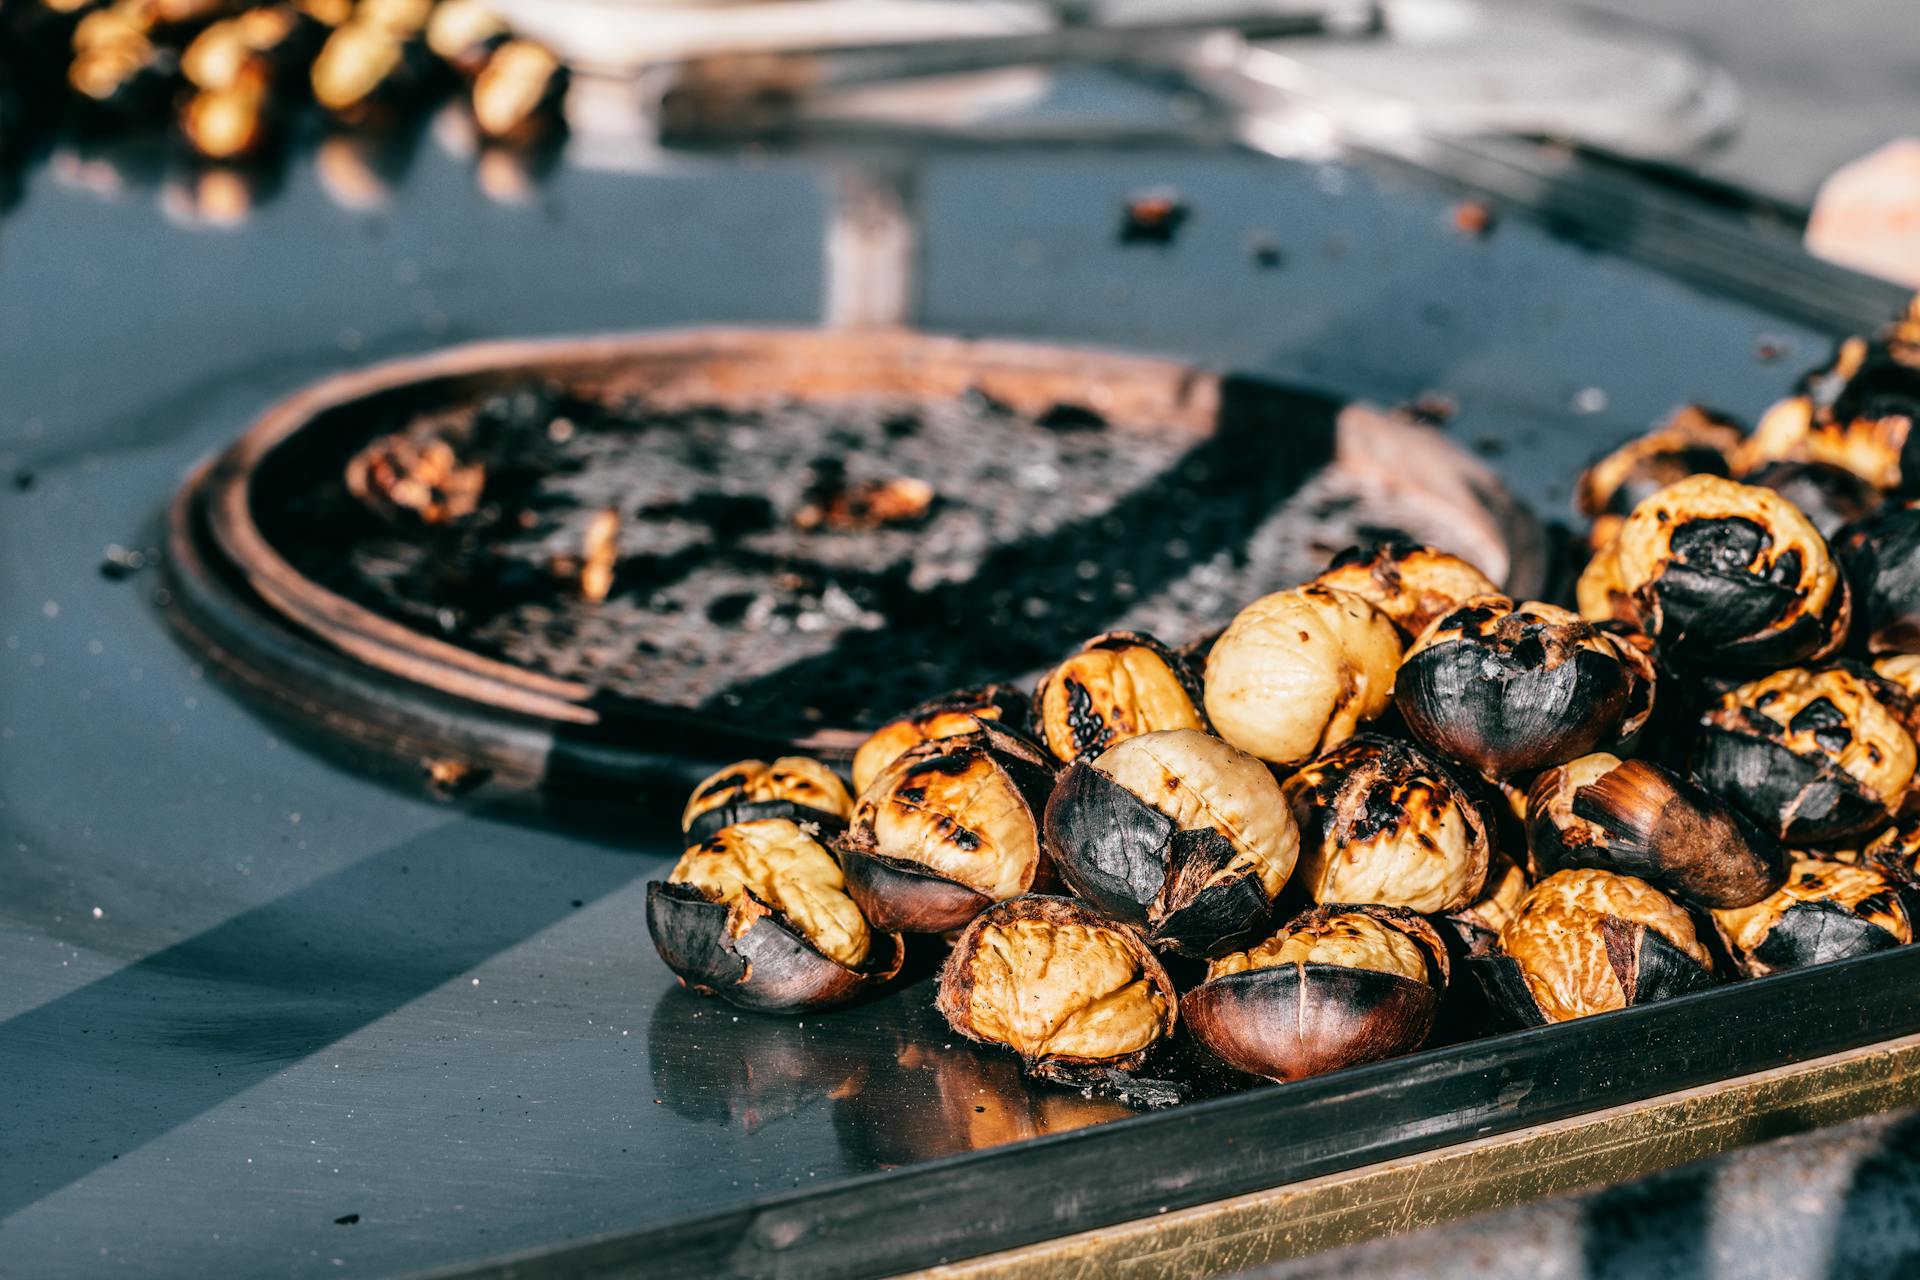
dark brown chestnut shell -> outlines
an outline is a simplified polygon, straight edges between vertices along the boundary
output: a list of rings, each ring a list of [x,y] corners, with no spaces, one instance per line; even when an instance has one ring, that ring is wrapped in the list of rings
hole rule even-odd
[[[1741,477],[1743,483],[1771,489],[1794,504],[1810,519],[1822,536],[1831,540],[1846,526],[1873,515],[1883,505],[1884,494],[1855,472],[1831,463],[1806,460],[1782,460],[1769,463]]]
[[[1237,1070],[1279,1082],[1292,1081],[1413,1051],[1428,1039],[1448,979],[1447,949],[1434,928],[1419,914],[1399,908],[1340,904],[1314,908],[1291,923],[1349,912],[1368,914],[1410,935],[1428,958],[1430,981],[1424,983],[1383,971],[1326,963],[1278,964],[1209,978],[1182,997],[1182,1013],[1195,1038],[1213,1054]]]
[[[1610,916],[1600,922],[1609,960],[1630,1007],[1707,989],[1716,984],[1714,974],[1654,929],[1641,923]],[[1491,1005],[1518,1027],[1546,1025],[1549,1021],[1534,998],[1519,963],[1508,956],[1485,950],[1468,958],[1468,966]]]
[[[1066,664],[1051,669],[1042,676],[1030,698],[1026,725],[1029,735],[1064,764],[1096,754],[1123,739],[1159,729],[1190,727],[1212,732],[1203,705],[1201,685],[1192,664],[1179,652],[1157,638],[1142,632],[1118,630],[1101,634],[1083,644],[1068,661],[1090,653],[1142,650],[1163,665],[1185,701],[1186,724],[1138,724],[1138,709],[1101,705],[1101,699],[1069,677],[1065,678],[1068,708],[1062,724],[1048,725],[1050,691]]]
[[[896,975],[904,957],[904,946],[898,934],[873,932],[873,953],[861,969],[849,968],[821,952],[782,914],[745,890],[734,904],[712,901],[695,885],[653,881],[647,887],[647,925],[657,951],[685,986],[705,994],[716,995],[741,1008],[769,1012],[797,1012],[840,1004]]]
[[[1568,867],[1591,867],[1637,877],[1689,903],[1704,907],[1741,907],[1757,902],[1779,887],[1786,874],[1786,857],[1778,843],[1732,806],[1675,772],[1645,760],[1615,761],[1604,773],[1578,786],[1573,776],[1583,762],[1577,761],[1543,772],[1528,794],[1528,843],[1540,876]]]
[[[1885,511],[1844,531],[1836,540],[1835,550],[1855,592],[1855,630],[1864,648],[1871,654],[1920,653],[1920,503],[1908,503]]]
[[[1893,949],[1908,942],[1872,916],[1894,922],[1912,935],[1914,896],[1900,876],[1871,864],[1851,865],[1827,858],[1801,856],[1793,861],[1789,883],[1765,904],[1739,912],[1714,912],[1713,924],[1734,963],[1747,976],[1754,977]],[[1756,943],[1743,938],[1742,915],[1770,909],[1773,920]],[[1835,881],[1842,878],[1853,880],[1866,893],[1840,891]]]

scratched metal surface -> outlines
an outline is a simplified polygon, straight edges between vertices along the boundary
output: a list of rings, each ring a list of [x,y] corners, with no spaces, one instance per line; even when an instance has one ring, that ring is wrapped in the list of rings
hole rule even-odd
[[[499,205],[477,195],[470,163],[426,143],[378,210],[341,208],[302,159],[245,224],[224,230],[175,226],[137,172],[106,199],[99,167],[40,168],[0,228],[0,481],[0,561],[0,1258],[30,1275],[388,1274],[652,1222],[1105,1117],[1099,1105],[1028,1092],[1001,1061],[946,1044],[918,986],[805,1025],[750,1021],[677,992],[644,939],[643,883],[673,850],[658,838],[592,839],[456,813],[373,785],[300,752],[211,683],[155,622],[152,573],[112,582],[96,571],[105,546],[154,544],[156,514],[187,468],[236,434],[267,401],[327,372],[468,337],[704,323],[807,323],[819,315],[827,162],[750,156],[592,167],[568,157],[525,204]],[[1447,196],[1338,167],[1296,167],[1233,154],[1008,152],[924,159],[924,324],[932,329],[1101,343],[1249,367],[1387,402],[1442,388],[1462,404],[1453,431],[1497,457],[1521,493],[1557,513],[1578,460],[1688,397],[1751,414],[1821,345],[1817,336],[1509,222],[1481,241],[1453,229]],[[1129,191],[1175,184],[1195,215],[1171,248],[1119,247],[1112,230]],[[1271,236],[1284,262],[1264,271],[1247,254],[1250,235]],[[1776,368],[1755,360],[1762,335],[1792,353]]]

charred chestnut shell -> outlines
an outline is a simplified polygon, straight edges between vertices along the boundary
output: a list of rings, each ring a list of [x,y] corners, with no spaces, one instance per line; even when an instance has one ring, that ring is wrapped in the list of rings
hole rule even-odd
[[[1899,822],[1878,835],[1861,850],[1859,863],[1894,878],[1910,892],[1920,891],[1920,818],[1910,817]]]
[[[1464,908],[1481,894],[1491,859],[1493,819],[1485,804],[1455,777],[1441,761],[1411,744],[1367,733],[1334,748],[1290,777],[1282,786],[1300,830],[1301,855],[1297,881],[1317,903],[1366,902],[1437,913]]]
[[[825,848],[789,819],[766,819],[732,826],[687,851],[666,880],[648,884],[647,917],[649,932],[662,959],[688,987],[745,1008],[766,1011],[798,1011],[838,1004],[897,973],[905,951],[898,935],[873,931],[847,893],[841,871]]]
[[[1503,596],[1479,597],[1436,622],[1408,653],[1395,682],[1394,701],[1415,737],[1445,757],[1468,764],[1489,778],[1499,779],[1553,765],[1633,737],[1650,713],[1654,670],[1643,654],[1563,609],[1541,603],[1515,603]]]
[[[804,757],[780,757],[770,763],[758,760],[740,761],[714,773],[695,787],[680,818],[683,834],[688,843],[698,843],[736,823],[768,818],[789,818],[799,823],[813,823],[832,833],[843,829],[853,809],[853,799],[838,776],[818,761]]]
[[[1144,733],[1175,729],[1206,730],[1199,686],[1186,662],[1158,639],[1139,633],[1119,631],[1098,636],[1041,678],[1033,697],[1031,719],[1032,735],[1058,759],[1068,763]]]
[[[1748,906],[1774,891],[1785,877],[1786,859],[1777,843],[1736,810],[1705,789],[1657,764],[1599,753],[1544,771],[1531,788],[1528,807],[1528,843],[1541,874],[1568,868],[1597,868],[1640,878],[1685,902],[1709,908]]]
[[[1171,978],[1141,939],[1130,929],[1069,898],[1031,895],[999,903],[982,912],[960,935],[942,968],[935,1005],[955,1031],[973,1040],[1013,1049],[1034,1076],[1070,1083],[1101,1078],[1109,1071],[1137,1071],[1155,1045],[1173,1035],[1178,1004]]]
[[[1393,679],[1403,648],[1393,623],[1365,598],[1319,584],[1265,596],[1242,609],[1207,652],[1204,687],[1205,710],[1219,735],[1229,743],[1271,764],[1298,764],[1351,736],[1361,724],[1379,717],[1391,703]]]
[[[1209,967],[1209,978],[1184,996],[1181,1007],[1193,1035],[1215,1055],[1241,1071],[1285,1082],[1411,1051],[1427,1040],[1449,974],[1446,950],[1434,927],[1414,911],[1375,905],[1327,905],[1303,913],[1253,949],[1218,958]]]
[[[1129,739],[1093,759],[1076,762],[1062,776],[1045,807],[1045,842],[1054,867],[1066,886],[1104,912],[1148,931],[1149,941],[1193,956],[1216,954],[1266,926],[1274,900],[1294,869],[1300,841],[1279,783],[1259,760],[1197,730],[1168,730]]]
[[[1485,951],[1513,917],[1532,883],[1524,865],[1497,849],[1492,854],[1484,886],[1479,896],[1464,908],[1447,913],[1444,920],[1472,953]]]
[[[1756,976],[1885,950],[1913,941],[1913,928],[1900,883],[1880,869],[1803,856],[1794,859],[1783,887],[1762,901],[1741,909],[1712,912],[1714,922],[1735,961],[1748,976]]]
[[[854,793],[864,792],[887,766],[918,743],[977,731],[980,721],[992,721],[1009,727],[1025,722],[1029,705],[1025,693],[1007,686],[992,684],[975,689],[954,691],[924,703],[878,728],[857,750],[851,768]]]
[[[1886,511],[1841,533],[1835,547],[1853,590],[1857,630],[1868,653],[1920,653],[1920,504],[1909,503]]]
[[[1595,522],[1595,547],[1604,545],[1618,529],[1618,522],[1605,517],[1624,517],[1642,500],[1671,483],[1699,473],[1727,477],[1730,473],[1729,453],[1742,442],[1741,428],[1729,418],[1696,405],[1679,408],[1662,426],[1630,440],[1592,462],[1580,476],[1575,491],[1575,505],[1582,515]]]
[[[1774,461],[1742,477],[1743,483],[1770,489],[1790,502],[1811,520],[1822,536],[1831,541],[1843,527],[1872,515],[1883,505],[1884,495],[1856,473],[1834,464],[1812,461]]]
[[[1746,813],[1762,828],[1787,844],[1826,843],[1863,832],[1889,820],[1905,802],[1916,768],[1913,704],[1897,686],[1857,663],[1841,662],[1818,668],[1789,668],[1731,690],[1705,713],[1692,758],[1693,773],[1703,785]]]
[[[836,844],[852,898],[876,927],[889,930],[938,933],[960,928],[990,904],[1044,887],[1050,872],[1041,843],[1040,815],[1054,781],[1053,761],[1024,738],[982,721],[972,733],[923,742],[894,761],[856,801],[850,827]]]
[[[1703,474],[1682,480],[1643,500],[1627,518],[1614,542],[1589,565],[1579,584],[1582,611],[1592,618],[1611,616],[1631,623],[1655,637],[1669,657],[1745,666],[1776,665],[1830,656],[1845,639],[1851,616],[1846,584],[1819,532],[1803,513],[1774,491]]]
[[[1701,943],[1684,908],[1640,879],[1595,869],[1557,871],[1530,890],[1499,937],[1495,950],[1469,962],[1491,1001],[1522,1026],[1558,1022],[1702,989],[1713,984],[1709,953]]]
[[[1386,615],[1409,641],[1418,637],[1435,618],[1451,611],[1469,598],[1498,592],[1499,587],[1466,560],[1423,544],[1394,540],[1367,547],[1351,547],[1339,552],[1315,581],[1319,585],[1361,596]]]

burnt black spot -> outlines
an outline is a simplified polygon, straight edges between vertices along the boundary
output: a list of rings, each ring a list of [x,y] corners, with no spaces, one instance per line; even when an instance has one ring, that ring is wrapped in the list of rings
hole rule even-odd
[[[1438,630],[1442,632],[1453,630],[1466,631],[1480,627],[1495,617],[1496,611],[1486,606],[1475,605],[1460,608],[1447,615]]]
[[[1670,543],[1674,559],[1691,567],[1731,576],[1744,575],[1772,540],[1765,529],[1755,522],[1741,517],[1723,517],[1686,521],[1672,531]]]
[[[1781,695],[1778,690],[1766,690],[1754,699],[1753,704],[1756,708],[1765,708],[1779,699]]]
[[[746,785],[748,777],[745,773],[734,772],[717,779],[705,787],[695,796],[695,800],[706,799],[718,794]]]
[[[960,848],[971,851],[979,848],[981,844],[980,838],[974,833],[964,828],[956,827],[947,837],[948,842]]]
[[[1809,702],[1789,723],[1789,730],[1796,733],[1809,732],[1823,749],[1833,752],[1841,751],[1851,742],[1853,736],[1845,715],[1830,699],[1822,697]]]
[[[1369,791],[1360,812],[1356,815],[1350,831],[1350,838],[1354,840],[1367,840],[1393,829],[1405,821],[1408,812],[1401,800],[1385,787],[1378,787]]]
[[[1528,627],[1526,634],[1512,646],[1510,651],[1514,661],[1523,667],[1536,668],[1545,665],[1547,658],[1546,646],[1540,635],[1538,626]]]
[[[907,803],[914,804],[924,803],[926,796],[926,789],[919,787],[906,787],[898,790],[896,794],[899,799]]]
[[[1106,745],[1113,738],[1113,731],[1095,705],[1091,694],[1082,683],[1067,676],[1061,680],[1067,696],[1067,723],[1073,752],[1077,756]]]
[[[963,754],[944,754],[913,763],[906,771],[906,776],[910,777],[933,773],[956,777],[964,775],[972,766],[974,762],[970,756]]]
[[[1854,907],[1855,912],[1863,916],[1875,914],[1891,914],[1893,907],[1892,895],[1881,891],[1860,900]]]
[[[1803,562],[1801,552],[1795,548],[1785,552],[1777,558],[1769,568],[1766,574],[1768,580],[1782,585],[1797,586],[1801,581],[1803,574]]]

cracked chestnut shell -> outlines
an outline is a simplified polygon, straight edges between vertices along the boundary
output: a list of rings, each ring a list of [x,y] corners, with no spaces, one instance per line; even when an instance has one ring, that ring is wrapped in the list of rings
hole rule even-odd
[[[1418,637],[1435,618],[1451,611],[1469,598],[1498,592],[1499,587],[1465,559],[1422,544],[1393,540],[1366,547],[1349,547],[1336,555],[1314,583],[1365,598],[1392,621],[1408,641]]]
[[[991,906],[976,917],[958,938],[941,971],[935,1005],[956,1032],[978,1042],[1001,1045],[1019,1054],[1028,1071],[1037,1077],[1069,1083],[1102,1079],[1108,1071],[1137,1071],[1155,1045],[1174,1034],[1178,1004],[1173,983],[1147,946],[1131,929],[1072,899],[1030,894]]]
[[[1735,961],[1749,977],[1877,952],[1913,941],[1913,929],[1900,882],[1880,869],[1803,855],[1793,858],[1785,884],[1761,902],[1739,909],[1714,911],[1711,918]]]
[[[1826,843],[1869,830],[1889,820],[1906,800],[1916,769],[1913,702],[1897,686],[1857,663],[1840,662],[1817,668],[1789,668],[1732,689],[1704,714],[1690,764],[1698,782],[1748,814],[1760,827],[1787,844]]]
[[[1150,942],[1194,956],[1215,954],[1265,926],[1273,903],[1293,870],[1299,849],[1298,831],[1279,784],[1258,759],[1198,730],[1168,730],[1129,739],[1093,759],[1076,762],[1061,777],[1046,805],[1044,833],[1048,852],[1062,881],[1083,899],[1124,922],[1145,928]]]
[[[836,845],[853,899],[877,928],[910,932],[939,933],[960,928],[987,906],[1044,887],[1051,872],[1041,842],[1041,812],[1054,781],[1054,762],[1029,740],[983,721],[972,733],[923,742],[896,759],[857,799],[849,828]]]
[[[1859,863],[1889,876],[1905,887],[1910,894],[1920,890],[1920,818],[1908,817],[1888,828],[1869,841],[1860,852]]]
[[[1503,928],[1493,951],[1469,961],[1491,1001],[1523,1026],[1558,1022],[1702,989],[1714,983],[1710,958],[1685,910],[1670,897],[1638,878],[1596,869],[1567,869],[1544,878],[1521,901],[1511,921]]]
[[[1207,652],[1203,706],[1217,733],[1230,744],[1272,764],[1298,764],[1353,735],[1360,725],[1381,715],[1391,703],[1394,673],[1401,659],[1402,643],[1392,621],[1363,597],[1321,585],[1312,584],[1257,599],[1238,614]]]
[[[1851,613],[1846,584],[1816,526],[1775,491],[1702,474],[1671,485],[1640,502],[1626,519],[1613,543],[1590,562],[1579,583],[1581,610],[1589,619],[1618,618],[1654,636],[1668,656],[1723,665],[1770,666],[1829,656],[1845,641]]]
[[[1888,510],[1841,533],[1834,546],[1853,590],[1856,629],[1867,651],[1874,654],[1920,653],[1920,504],[1908,503]]]
[[[1488,778],[1499,779],[1553,765],[1631,738],[1651,714],[1654,668],[1643,653],[1562,608],[1495,595],[1476,598],[1437,621],[1410,650],[1397,675],[1393,699],[1411,731],[1420,741],[1446,758],[1466,763]]]
[[[1729,454],[1742,442],[1742,431],[1731,419],[1697,405],[1684,405],[1657,428],[1628,441],[1590,463],[1578,479],[1574,497],[1576,508],[1593,523],[1591,545],[1597,549],[1611,541],[1623,519],[1639,502],[1669,484],[1698,473],[1724,477],[1730,474]]]
[[[864,792],[886,767],[902,754],[922,742],[975,732],[981,721],[993,721],[1010,727],[1024,722],[1029,707],[1025,693],[1007,686],[991,684],[978,688],[951,692],[925,702],[876,729],[857,750],[851,768],[854,793]]]
[[[687,987],[748,1009],[779,1012],[807,1010],[845,1002],[867,987],[889,980],[899,969],[905,951],[898,935],[873,930],[848,894],[842,871],[825,848],[789,819],[766,819],[733,825],[686,851],[665,881],[650,882],[647,893],[647,925],[658,954]]]
[[[1187,664],[1154,636],[1118,630],[1095,638],[1040,679],[1032,700],[1031,727],[1035,738],[1065,764],[1142,734],[1173,729],[1206,730],[1199,686]]]
[[[1185,995],[1181,1006],[1189,1029],[1208,1050],[1236,1069],[1283,1083],[1411,1051],[1428,1038],[1449,971],[1446,949],[1435,929],[1416,912],[1390,906],[1341,904],[1317,907],[1296,917],[1255,947],[1212,960],[1206,980]]]
[[[737,762],[713,773],[695,787],[682,813],[682,833],[689,843],[702,842],[728,825],[765,818],[790,818],[799,823],[812,823],[834,833],[844,828],[853,808],[853,799],[838,776],[820,761],[805,757],[779,757],[770,763],[756,759]]]
[[[1546,771],[1535,781],[1528,798],[1528,843],[1541,874],[1568,868],[1597,868],[1640,878],[1687,903],[1710,908],[1747,907],[1775,890],[1786,875],[1786,858],[1776,841],[1716,795],[1658,764],[1595,753]]]
[[[1409,743],[1365,733],[1324,754],[1281,784],[1300,830],[1299,883],[1317,903],[1366,902],[1437,913],[1462,909],[1476,899],[1485,884],[1493,848],[1491,812],[1437,758]]]

